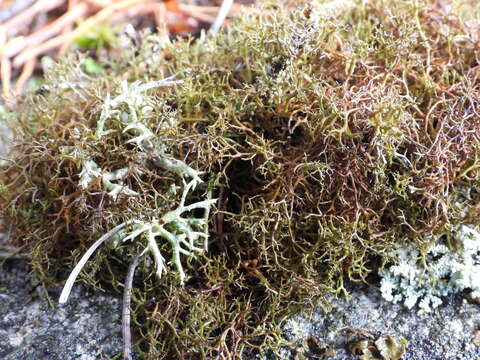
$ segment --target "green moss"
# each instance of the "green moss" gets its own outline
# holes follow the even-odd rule
[[[204,40],[182,39],[167,43],[147,34],[137,49],[126,36],[107,58],[97,60],[105,71],[98,74],[84,74],[84,58],[76,54],[48,70],[44,89],[19,101],[15,108],[16,141],[2,175],[3,214],[17,229],[12,242],[29,246],[33,265],[44,281],[60,283],[96,239],[120,223],[133,220],[148,224],[183,205],[202,202],[211,190],[217,206],[210,216],[208,252],[184,260],[185,282],[182,286],[177,272],[171,270],[158,279],[152,259],[146,255],[139,266],[144,280],[136,286],[133,296],[134,323],[141,335],[137,350],[147,358],[236,358],[248,349],[278,348],[282,344],[279,327],[284,317],[330,294],[342,292],[345,279],[362,281],[383,262],[388,261],[394,247],[404,241],[415,243],[423,252],[431,245],[422,241],[424,233],[442,233],[459,223],[478,224],[479,134],[478,48],[474,35],[453,12],[446,17],[434,3],[408,0],[346,2],[339,12],[324,3],[297,4],[291,10],[282,2],[270,2],[239,17],[222,33]],[[90,284],[121,288],[129,259],[149,245],[139,232],[135,241],[100,248],[81,274]],[[160,254],[170,255],[169,242],[157,238]],[[197,183],[182,201],[187,179]],[[191,218],[201,218],[206,212],[191,209]],[[174,226],[166,229],[177,236],[182,229]],[[169,76],[168,85],[157,83]]]

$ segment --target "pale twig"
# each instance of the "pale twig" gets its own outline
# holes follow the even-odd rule
[[[67,302],[69,296],[74,283],[77,277],[84,266],[96,249],[104,242],[120,231],[120,230],[129,225],[134,223],[134,220],[130,220],[122,223],[118,225],[106,233],[97,240],[87,251],[82,257],[70,274],[65,284],[59,299],[59,303],[62,304]]]
[[[113,4],[105,8],[104,8],[93,16],[89,18],[74,30],[70,35],[62,48],[62,51],[58,53],[61,57],[65,54],[69,47],[75,40],[78,37],[84,34],[84,32],[95,26],[108,19],[112,16],[118,11],[125,10],[133,6],[142,1],[146,4],[151,1],[145,0],[125,0]]]
[[[111,2],[107,0],[84,0],[87,2],[91,4],[100,8],[104,8],[109,6],[110,4],[111,6]]]
[[[22,65],[32,57],[36,57],[60,46],[69,38],[70,34],[64,34],[55,37],[35,47],[31,48],[27,48],[14,58],[14,65],[16,68]]]
[[[34,0],[10,1],[0,0],[0,25],[8,21],[28,8],[36,1]]]
[[[161,3],[159,7],[154,11],[154,18],[157,25],[157,29],[158,35],[160,39],[168,39],[169,34],[167,24],[167,17],[166,19],[167,12],[166,7],[164,3]]]
[[[11,78],[11,63],[9,59],[5,56],[1,54],[0,63],[0,74],[3,93],[3,97],[7,102],[11,100],[11,91],[10,93],[11,86],[10,82]]]
[[[223,0],[223,1],[214,23],[213,24],[210,29],[213,34],[216,34],[219,30],[226,18],[233,4],[233,0]]]
[[[132,260],[129,265],[127,273],[126,280],[124,286],[123,298],[122,313],[122,324],[123,346],[123,360],[132,360],[131,340],[130,317],[131,292],[133,285],[133,279],[136,267],[137,267],[140,259],[144,252],[143,252],[136,255]]]
[[[214,23],[216,18],[219,13],[220,7],[216,6],[202,6],[187,4],[182,4],[182,3],[178,5],[180,10],[192,17],[205,22]],[[238,13],[244,8],[244,5],[234,4],[234,2],[228,12],[230,15]]]
[[[25,84],[32,75],[35,69],[37,62],[37,58],[33,58],[28,60],[23,67],[22,71],[18,78],[16,82],[15,89],[15,95],[21,94]],[[31,32],[35,32],[42,28],[46,23],[48,19],[46,13],[41,13],[34,22]]]
[[[68,10],[71,10],[72,9],[77,5],[78,1],[82,1],[80,0],[67,0],[68,6]]]
[[[26,83],[33,73],[37,60],[36,58],[30,58],[24,65],[23,69],[18,79],[17,80],[15,87],[15,92],[17,95],[22,93],[23,88],[25,83]]]
[[[218,14],[220,7],[218,6],[204,6],[180,3],[179,5],[179,9],[186,12],[190,14],[190,13],[199,12],[210,15],[215,16]],[[231,14],[235,14],[239,13],[244,10],[247,6],[241,4],[233,3],[228,13],[231,15]]]
[[[5,53],[8,57],[12,57],[16,55],[24,49],[33,49],[38,45],[55,35],[59,33],[67,26],[72,24],[81,18],[86,14],[88,9],[86,4],[80,4],[75,7],[64,14],[56,20],[45,26],[41,30],[37,31],[26,37],[19,39],[14,39],[7,44],[7,50]],[[16,41],[16,46],[8,46],[12,41]]]
[[[127,18],[134,18],[138,16],[154,13],[158,8],[165,7],[165,3],[142,3],[131,6],[128,10],[128,12],[121,12],[113,17],[109,18],[110,23],[116,23],[123,22]]]
[[[191,17],[207,23],[212,23],[214,22],[216,17],[215,14],[209,14],[204,12],[198,11],[193,11],[189,8],[185,8],[185,11],[180,5],[180,7],[187,15]]]
[[[24,49],[14,60],[14,66],[17,67],[22,65],[29,58],[38,56],[48,51],[56,48],[62,46],[62,48],[58,55],[63,56],[74,41],[80,36],[93,27],[110,18],[117,11],[125,10],[143,0],[125,0],[117,3],[114,3],[108,7],[103,9],[83,22],[73,31],[71,33],[59,35],[40,45],[34,48]]]
[[[62,35],[70,33],[73,29],[74,28],[74,24],[73,23],[69,23],[64,26],[61,32]],[[68,0],[68,11],[70,11],[76,7],[77,3],[80,0]]]
[[[2,31],[10,29],[17,29],[21,27],[21,25],[27,22],[31,22],[35,17],[37,13],[42,12],[47,12],[57,7],[61,6],[64,2],[64,0],[40,0],[35,2],[31,7],[20,13],[5,23],[0,26],[0,30]]]

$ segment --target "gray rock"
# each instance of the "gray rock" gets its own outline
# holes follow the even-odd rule
[[[480,310],[478,305],[467,302],[459,295],[444,299],[444,304],[430,313],[420,314],[399,304],[393,304],[383,299],[377,289],[365,285],[361,286],[350,287],[351,299],[330,299],[332,306],[332,311],[326,314],[318,308],[309,316],[298,315],[288,320],[284,326],[288,339],[299,344],[306,338],[315,337],[319,342],[330,346],[337,354],[331,359],[340,360],[358,359],[347,351],[348,344],[363,339],[358,335],[347,328],[361,329],[377,337],[389,335],[406,338],[409,344],[403,360],[471,360],[480,359],[480,348],[475,345],[472,340],[480,327]],[[286,359],[290,352],[286,350],[284,355]]]
[[[68,303],[60,307],[56,304],[61,288],[49,289],[49,295],[56,308],[50,306],[43,288],[29,272],[28,266],[21,260],[9,260],[0,271],[0,359],[10,360],[105,359],[120,355],[122,346],[121,327],[121,299],[110,294],[100,293],[80,284],[75,285]],[[335,350],[336,354],[332,359],[338,360],[357,359],[346,350],[348,343],[360,339],[358,335],[343,329],[356,328],[369,332],[376,336],[386,335],[403,336],[410,342],[404,360],[480,360],[480,349],[471,340],[480,327],[480,313],[478,305],[466,302],[461,296],[453,296],[445,300],[445,304],[429,314],[419,315],[399,305],[391,304],[380,297],[378,290],[367,286],[356,286],[349,289],[351,296],[348,301],[342,298],[332,301],[332,311],[326,314],[319,308],[308,316],[297,315],[285,322],[285,332],[288,339],[297,344],[312,336]],[[294,358],[291,349],[286,349],[280,359]],[[257,358],[272,360],[279,357],[269,356],[248,356],[245,360]]]
[[[55,308],[50,307],[44,288],[30,275],[25,261],[17,260],[10,260],[0,270],[0,359],[9,360],[54,360],[58,359],[65,360],[75,359],[80,360],[108,359],[120,352],[122,348],[121,325],[121,299],[95,292],[80,284],[75,285],[68,303],[62,306],[58,306],[57,301],[61,289],[51,289],[48,293]]]

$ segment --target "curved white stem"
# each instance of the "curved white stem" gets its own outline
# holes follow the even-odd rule
[[[65,284],[59,299],[59,303],[62,304],[66,303],[67,301],[75,281],[83,267],[94,252],[101,244],[120,231],[120,230],[134,222],[135,221],[131,220],[120,224],[109,231],[99,238],[87,251],[82,257],[70,274]]]
[[[213,34],[216,34],[219,30],[227,16],[233,4],[233,0],[223,0],[222,4],[215,20],[210,29]]]

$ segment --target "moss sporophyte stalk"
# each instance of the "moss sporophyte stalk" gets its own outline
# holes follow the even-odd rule
[[[137,47],[129,36],[122,33],[107,57],[94,58],[103,71],[85,74],[85,56],[74,54],[47,69],[43,88],[20,99],[4,117],[10,121],[15,138],[1,174],[2,215],[15,229],[10,242],[29,249],[32,267],[45,284],[65,285],[59,301],[66,301],[76,277],[89,284],[131,294],[132,329],[136,332],[134,350],[143,359],[232,359],[267,349],[274,352],[289,344],[281,337],[281,323],[289,315],[321,301],[328,310],[327,295],[344,293],[346,280],[365,281],[372,272],[383,276],[381,287],[385,297],[430,311],[447,292],[479,290],[473,275],[479,268],[480,93],[479,86],[480,39],[478,2],[454,2],[448,7],[437,1],[389,0],[313,2],[269,1],[238,16],[225,30],[204,37],[169,40],[146,33]]]

